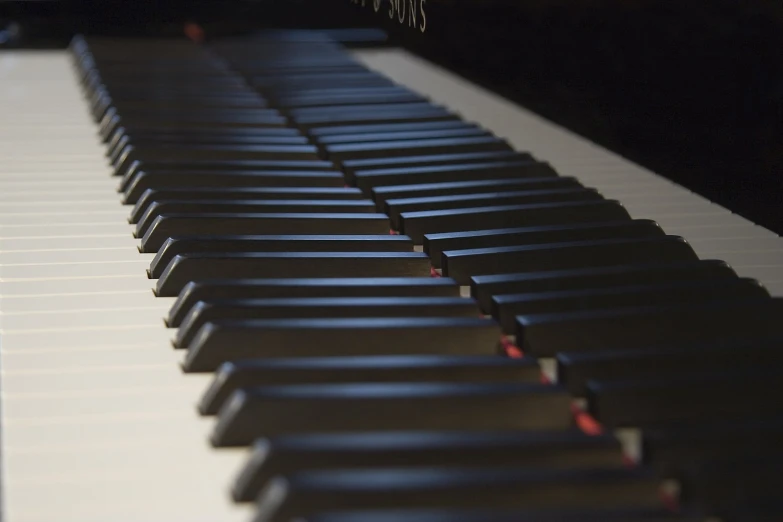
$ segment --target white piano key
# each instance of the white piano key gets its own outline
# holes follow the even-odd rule
[[[28,237],[0,239],[0,263],[5,254],[21,251],[26,252],[48,250],[62,250],[89,249],[93,250],[123,248],[132,250],[137,248],[140,243],[139,239],[131,237],[126,231],[120,234],[69,235]]]
[[[2,266],[3,274],[3,280],[10,281],[17,279],[42,279],[52,277],[65,277],[124,276],[143,275],[149,266],[149,262],[145,259],[131,259],[133,260],[50,263],[32,264],[6,264]]]
[[[34,312],[42,310],[68,310],[93,308],[98,302],[103,308],[136,307],[154,306],[161,309],[168,310],[176,298],[156,298],[150,288],[121,292],[101,292],[97,291],[66,294],[48,294],[20,295],[11,296],[0,294],[3,300],[2,307],[2,314],[25,312]]]
[[[49,237],[55,234],[70,236],[81,234],[87,235],[104,234],[120,235],[133,233],[134,227],[126,222],[113,222],[109,223],[87,223],[77,226],[73,224],[26,225],[12,225],[6,224],[0,225],[0,239],[43,237]]]
[[[80,262],[105,262],[126,261],[130,259],[136,259],[150,263],[154,257],[154,254],[143,254],[139,252],[135,245],[110,248],[76,248],[69,250],[60,249],[50,250],[37,250],[5,251],[0,254],[0,265],[18,265],[47,263]],[[71,243],[82,244],[78,241],[71,241]]]
[[[81,293],[95,291],[108,292],[145,291],[152,292],[156,281],[142,278],[135,273],[122,276],[98,276],[64,277],[53,276],[36,279],[21,279],[13,281],[4,280],[0,281],[0,296],[14,296]]]
[[[50,347],[55,344],[64,347],[91,347],[110,346],[130,343],[156,343],[163,349],[169,349],[172,333],[165,328],[162,322],[158,324],[148,322],[136,321],[132,316],[128,318],[127,324],[121,327],[115,326],[100,326],[72,328],[67,327],[55,328],[48,328],[44,326],[32,329],[22,330],[5,329],[1,331],[3,343],[3,350],[20,350],[30,348],[37,348]]]

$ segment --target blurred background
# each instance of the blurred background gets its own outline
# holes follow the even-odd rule
[[[307,28],[380,27],[389,33],[385,43],[374,33],[355,45],[402,45],[561,124],[586,137],[689,188],[751,220],[783,235],[783,2],[762,0],[659,1],[639,0],[427,0],[427,29],[425,33],[389,22],[388,17],[373,14],[370,4],[363,9],[346,0],[138,0],[131,2],[107,0],[0,0],[0,48],[63,48],[75,33],[124,36],[195,37],[210,39],[244,35],[268,27]]]

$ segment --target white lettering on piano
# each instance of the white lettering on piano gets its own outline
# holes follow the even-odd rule
[[[399,24],[416,29],[423,33],[426,32],[427,22],[425,7],[427,0],[373,0],[372,8],[375,13],[379,13],[385,1],[389,4],[387,14],[390,20],[396,19]],[[351,4],[366,7],[366,0],[349,0]]]

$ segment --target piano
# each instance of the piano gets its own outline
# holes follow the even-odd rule
[[[782,459],[783,240],[775,232],[587,139],[374,31],[285,27],[207,38],[192,24],[186,36],[135,37],[77,34],[66,48],[0,52],[0,402],[2,522],[665,522],[783,521],[778,483]],[[391,3],[403,39],[425,39],[440,23],[426,1]],[[363,0],[344,7],[375,23],[387,16]]]

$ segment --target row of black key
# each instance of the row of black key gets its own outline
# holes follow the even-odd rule
[[[392,508],[546,509],[533,516],[612,520],[612,509],[632,508],[621,520],[670,519],[656,508],[658,475],[617,469],[619,451],[599,450],[616,446],[615,438],[571,431],[570,394],[586,396],[590,413],[608,426],[643,426],[657,447],[684,447],[697,422],[777,416],[774,377],[738,389],[725,384],[739,377],[730,356],[733,347],[756,355],[741,367],[746,371],[774,362],[779,306],[756,282],[740,279],[724,264],[699,260],[684,240],[666,236],[654,222],[632,219],[622,207],[496,138],[353,63],[336,47],[271,40],[255,45],[253,58],[227,44],[215,48],[245,75],[246,85],[223,66],[174,68],[158,86],[138,76],[154,69],[160,82],[160,59],[147,56],[113,63],[113,45],[76,46],[86,85],[124,193],[145,252],[158,252],[149,275],[159,278],[158,295],[180,295],[167,321],[179,330],[174,343],[187,350],[186,371],[220,371],[201,404],[203,414],[221,413],[213,441],[217,446],[265,441],[234,487],[236,500],[250,500],[261,492],[259,520],[283,520],[335,509],[377,509],[362,520],[384,520]],[[676,463],[687,451],[647,451],[646,461],[685,481],[684,500],[704,509],[727,509],[717,494],[731,462],[709,482],[702,471],[689,474]],[[566,388],[537,383],[541,368],[532,356],[558,359],[558,378]],[[500,333],[512,334],[527,356],[516,360],[497,357]],[[458,284],[469,285],[480,309],[500,321],[480,318],[478,306],[459,297]],[[449,469],[382,471],[385,466],[429,466],[447,461]],[[268,499],[281,494],[276,474],[289,477],[281,505]],[[411,520],[437,520],[449,513],[410,513]],[[689,464],[714,461],[718,445]],[[741,452],[735,468],[756,470]],[[427,278],[432,266],[455,280]],[[717,393],[723,406],[710,408],[710,393]],[[763,433],[778,433],[773,422],[761,424]],[[509,457],[502,473],[493,458]],[[706,368],[699,359],[721,353]],[[318,435],[319,431],[351,432],[355,435]],[[284,47],[289,54],[285,61],[273,56]],[[679,432],[667,423],[689,421]],[[382,430],[409,430],[408,438]],[[344,454],[348,445],[357,451],[352,460]],[[423,244],[424,253],[412,252],[412,244]],[[387,235],[390,227],[408,236]],[[767,449],[778,439],[762,438]]]

